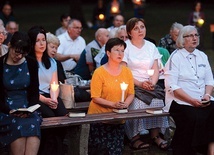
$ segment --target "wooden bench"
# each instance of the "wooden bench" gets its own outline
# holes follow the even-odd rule
[[[89,133],[89,128],[91,123],[101,122],[106,121],[114,121],[123,120],[134,119],[143,118],[156,117],[169,116],[169,113],[165,112],[164,112],[160,114],[149,114],[144,110],[140,109],[138,110],[131,110],[130,109],[128,113],[118,113],[110,112],[112,113],[92,114],[88,114],[84,117],[73,117],[71,118],[67,116],[44,118],[42,123],[41,125],[41,129],[56,128],[63,127],[67,130],[68,134],[67,138],[68,140],[68,154],[71,155],[83,155],[87,154],[88,146],[88,141],[87,141]]]

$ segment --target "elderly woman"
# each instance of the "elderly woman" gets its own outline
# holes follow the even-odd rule
[[[210,101],[211,94],[213,90],[214,81],[213,76],[209,62],[207,57],[205,53],[195,48],[199,45],[199,35],[196,28],[188,25],[183,28],[180,32],[176,43],[179,49],[173,52],[167,63],[165,67],[165,75],[166,97],[166,105],[165,110],[169,111],[174,120],[176,125],[176,129],[172,143],[173,151],[173,155],[196,155],[196,150],[201,148],[201,146],[208,146],[208,155],[214,154],[214,105],[212,102],[207,104],[203,104],[202,100],[206,101]]]
[[[115,109],[120,109],[127,108],[131,103],[134,97],[134,86],[132,74],[130,70],[127,67],[120,65],[124,55],[124,49],[127,47],[124,41],[117,38],[110,38],[106,44],[105,50],[108,56],[108,62],[100,67],[96,69],[92,77],[91,84],[91,94],[92,100],[89,107],[88,114],[103,113],[111,112]],[[124,121],[120,121],[118,122],[104,122],[91,124],[90,128],[89,141],[89,155],[92,154],[94,155],[97,154],[122,155],[125,130],[124,132]],[[121,97],[122,93],[120,84],[124,82],[129,85],[127,89],[126,88],[125,94],[124,101],[121,101]]]
[[[165,95],[163,89],[156,85],[159,77],[159,72],[158,61],[161,57],[155,45],[152,43],[144,39],[146,33],[146,29],[145,24],[143,19],[136,18],[132,18],[127,22],[126,27],[127,33],[129,38],[130,39],[126,41],[127,47],[124,53],[123,64],[128,66],[131,70],[134,78],[135,90],[135,97],[132,104],[130,105],[130,109],[143,109],[155,107],[163,107],[164,105],[163,99]],[[168,127],[168,122],[167,117],[161,117],[157,118],[155,117],[153,118],[139,119],[126,121],[126,133],[128,137],[131,141],[130,146],[133,149],[144,149],[149,147],[149,144],[141,140],[140,135],[141,132],[147,129],[151,129],[151,137],[154,143],[161,149],[167,149],[168,145],[167,141],[164,140],[159,136],[160,128],[164,129]],[[150,69],[154,70],[154,74],[150,77],[147,72]]]

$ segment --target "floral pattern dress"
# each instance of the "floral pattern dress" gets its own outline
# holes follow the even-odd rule
[[[29,86],[30,82],[30,76],[26,60],[22,64],[18,65],[12,65],[4,64],[3,79],[3,81],[5,89],[6,96],[5,98],[5,102],[10,109],[24,108],[28,107],[27,92],[27,87]],[[42,119],[39,114],[38,112],[31,113],[29,117],[25,118],[16,117],[12,115],[0,112],[0,146],[4,146],[9,144],[21,137],[38,136],[40,139],[40,126]]]

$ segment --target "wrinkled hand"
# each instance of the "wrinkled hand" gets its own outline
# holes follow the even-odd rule
[[[144,81],[142,84],[142,88],[146,90],[154,90],[154,85],[149,81]]]
[[[208,104],[202,104],[202,102],[200,100],[196,99],[192,99],[190,103],[191,104],[195,107],[206,107],[210,105],[210,103]]]

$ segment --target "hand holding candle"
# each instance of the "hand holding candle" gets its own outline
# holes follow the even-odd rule
[[[151,81],[151,77],[152,77],[154,73],[154,69],[149,69],[148,68],[147,73],[150,77],[149,78],[150,82]]]
[[[53,93],[52,99],[55,100],[57,100],[56,93],[56,92],[58,89],[59,85],[55,83],[55,80],[52,85],[51,83],[51,89]]]
[[[121,102],[125,102],[124,101],[125,90],[126,90],[128,86],[128,84],[127,84],[123,82],[124,83],[120,83],[120,86],[122,91],[122,95]]]

